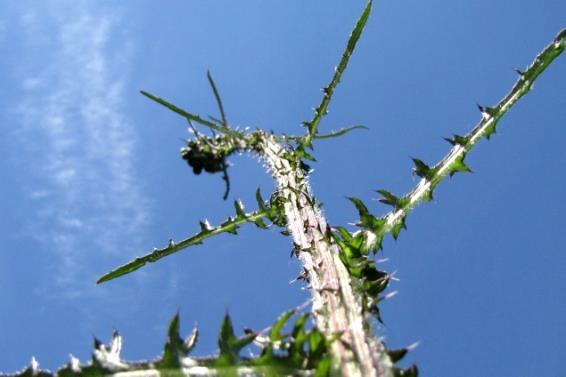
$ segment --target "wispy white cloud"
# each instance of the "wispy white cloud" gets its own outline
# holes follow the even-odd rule
[[[44,2],[41,9],[35,7],[22,15],[20,23],[28,47],[33,46],[29,53],[29,60],[37,61],[24,69],[20,84],[23,96],[17,107],[22,122],[19,137],[30,157],[29,167],[37,182],[29,191],[29,196],[38,209],[33,229],[37,237],[54,256],[54,267],[58,284],[66,295],[84,294],[87,288],[92,286],[94,272],[85,267],[107,256],[119,254],[123,256],[139,252],[141,245],[134,240],[140,240],[148,221],[148,201],[140,187],[141,179],[135,165],[138,142],[135,132],[123,110],[125,79],[131,54],[130,42],[115,38],[120,34],[120,17],[114,12],[92,8],[93,2],[53,1]],[[131,240],[126,245],[120,240]]]

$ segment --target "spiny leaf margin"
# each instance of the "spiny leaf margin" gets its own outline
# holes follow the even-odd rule
[[[97,284],[109,281],[140,269],[148,263],[153,263],[165,257],[178,252],[190,246],[201,244],[206,239],[224,233],[236,234],[238,227],[246,223],[253,223],[260,228],[267,228],[267,225],[263,222],[263,218],[267,218],[278,224],[282,223],[281,209],[277,204],[277,200],[272,200],[271,206],[262,201],[259,190],[257,194],[258,202],[262,202],[261,208],[250,213],[245,213],[240,201],[235,202],[236,215],[229,218],[216,227],[211,226],[207,221],[201,222],[201,231],[176,243],[171,239],[168,245],[162,248],[156,248],[151,252],[141,257],[135,259],[103,275],[97,280]]]

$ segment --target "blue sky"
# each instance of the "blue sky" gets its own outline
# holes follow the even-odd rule
[[[222,236],[106,285],[93,284],[101,274],[169,240],[193,234],[204,217],[217,224],[233,212],[232,201],[240,197],[251,210],[258,185],[266,195],[274,187],[264,168],[247,155],[233,158],[231,199],[222,201],[224,187],[219,175],[194,176],[177,153],[188,135],[183,120],[138,95],[142,88],[201,114],[216,114],[215,104],[206,79],[207,68],[213,72],[232,125],[267,128],[279,133],[301,133],[300,122],[309,119],[364,2],[324,1],[247,2],[219,1],[116,1],[25,0],[0,4],[0,100],[2,196],[0,203],[0,301],[0,371],[20,370],[35,355],[42,367],[53,369],[68,361],[69,352],[85,361],[90,357],[93,334],[106,341],[115,327],[125,336],[124,355],[127,359],[148,359],[160,354],[169,318],[179,309],[185,334],[196,324],[202,332],[196,354],[214,353],[219,323],[228,309],[237,327],[265,328],[283,311],[305,302],[309,293],[289,283],[301,269],[289,256],[290,244],[276,232],[244,227],[239,237]],[[386,240],[384,270],[396,271],[398,296],[381,305],[385,324],[379,333],[392,348],[422,342],[408,358],[419,365],[423,376],[457,375],[562,376],[566,375],[566,283],[564,175],[566,138],[566,58],[562,55],[537,82],[534,90],[504,118],[491,142],[482,141],[466,160],[475,174],[457,176],[439,186],[433,203],[420,206],[408,219],[408,229],[397,242]],[[375,213],[385,213],[372,190],[383,188],[402,195],[416,183],[409,157],[418,157],[433,165],[450,147],[440,137],[467,132],[479,118],[476,103],[491,105],[507,92],[517,77],[512,68],[523,68],[566,24],[564,0],[515,1],[512,7],[504,0],[453,2],[407,0],[378,2],[321,128],[327,130],[363,123],[371,130],[354,132],[340,140],[321,141],[315,147],[316,163],[311,182],[332,225],[354,222],[357,215],[345,196],[357,196],[371,204]]]

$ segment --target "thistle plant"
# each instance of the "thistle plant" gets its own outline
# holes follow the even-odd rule
[[[41,370],[35,361],[26,369],[13,376],[98,376],[109,375],[125,377],[154,376],[201,376],[216,375],[277,376],[281,375],[312,376],[342,375],[347,376],[418,376],[417,366],[402,369],[396,365],[410,350],[411,346],[400,349],[388,349],[375,330],[375,324],[381,321],[379,305],[388,295],[385,291],[393,278],[392,274],[381,270],[375,257],[381,250],[384,237],[389,233],[397,240],[410,213],[420,202],[432,200],[435,188],[445,177],[472,171],[465,162],[467,155],[481,139],[490,139],[501,119],[516,102],[532,89],[534,81],[566,48],[566,30],[562,30],[550,44],[540,52],[524,71],[517,70],[518,79],[506,95],[494,106],[479,106],[481,119],[467,134],[454,136],[446,139],[451,147],[445,157],[434,165],[413,157],[414,172],[420,179],[414,188],[405,195],[397,195],[383,189],[377,190],[381,202],[391,207],[391,211],[381,216],[373,214],[366,204],[356,197],[348,197],[360,216],[354,228],[331,225],[325,217],[309,183],[310,163],[315,162],[313,145],[322,139],[342,136],[362,126],[355,126],[331,133],[321,133],[319,128],[370,15],[372,4],[370,0],[355,25],[338,64],[311,119],[303,123],[304,133],[296,135],[280,135],[260,129],[254,130],[233,128],[227,118],[219,91],[210,73],[207,77],[219,110],[219,116],[206,118],[185,110],[166,100],[143,90],[144,96],[178,115],[187,122],[192,135],[181,150],[181,156],[197,175],[202,173],[221,174],[226,188],[224,199],[228,197],[230,188],[228,159],[236,153],[243,152],[259,157],[267,166],[275,183],[275,190],[267,196],[256,190],[256,209],[247,212],[241,200],[234,201],[234,213],[224,221],[215,225],[203,220],[194,234],[179,240],[169,240],[163,245],[99,277],[99,284],[131,273],[149,264],[223,233],[237,234],[239,228],[250,223],[261,229],[277,228],[282,234],[289,237],[291,254],[301,262],[303,271],[298,277],[310,291],[312,298],[307,304],[289,310],[276,319],[271,327],[261,330],[247,330],[242,334],[236,335],[229,316],[225,314],[218,339],[219,355],[205,357],[189,356],[199,337],[196,328],[185,340],[179,336],[179,313],[172,318],[161,358],[152,361],[130,362],[120,359],[121,337],[115,332],[109,345],[96,340],[92,360],[84,365],[74,358],[54,374]],[[258,347],[254,357],[243,357],[241,350],[253,346]]]

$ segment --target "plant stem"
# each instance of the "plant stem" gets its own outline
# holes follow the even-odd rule
[[[430,200],[434,189],[441,180],[447,175],[451,176],[455,173],[463,171],[470,171],[464,163],[466,155],[482,137],[489,138],[495,132],[497,123],[517,101],[531,90],[535,79],[566,49],[566,29],[563,29],[543,51],[538,54],[526,71],[518,71],[519,78],[508,93],[492,108],[479,106],[483,117],[472,130],[465,136],[455,136],[451,139],[446,139],[454,146],[446,156],[432,168],[428,168],[429,174],[421,179],[417,185],[402,199],[402,205],[396,206],[393,210],[383,217],[386,221],[377,233],[370,230],[363,230],[373,242],[380,242],[384,234],[399,226],[404,225],[404,220],[410,211],[418,204],[424,200]]]
[[[305,175],[299,167],[294,167],[284,156],[287,151],[275,139],[272,135],[265,134],[261,151],[277,183],[279,193],[285,200],[284,207],[288,228],[299,250],[298,256],[304,267],[313,297],[313,315],[317,326],[328,338],[338,333],[342,334],[339,341],[334,342],[331,350],[335,363],[335,369],[343,376],[391,376],[391,364],[383,346],[372,334],[362,310],[360,298],[354,291],[352,281],[347,270],[339,257],[340,249],[329,235],[330,230],[318,204],[315,202]]]

